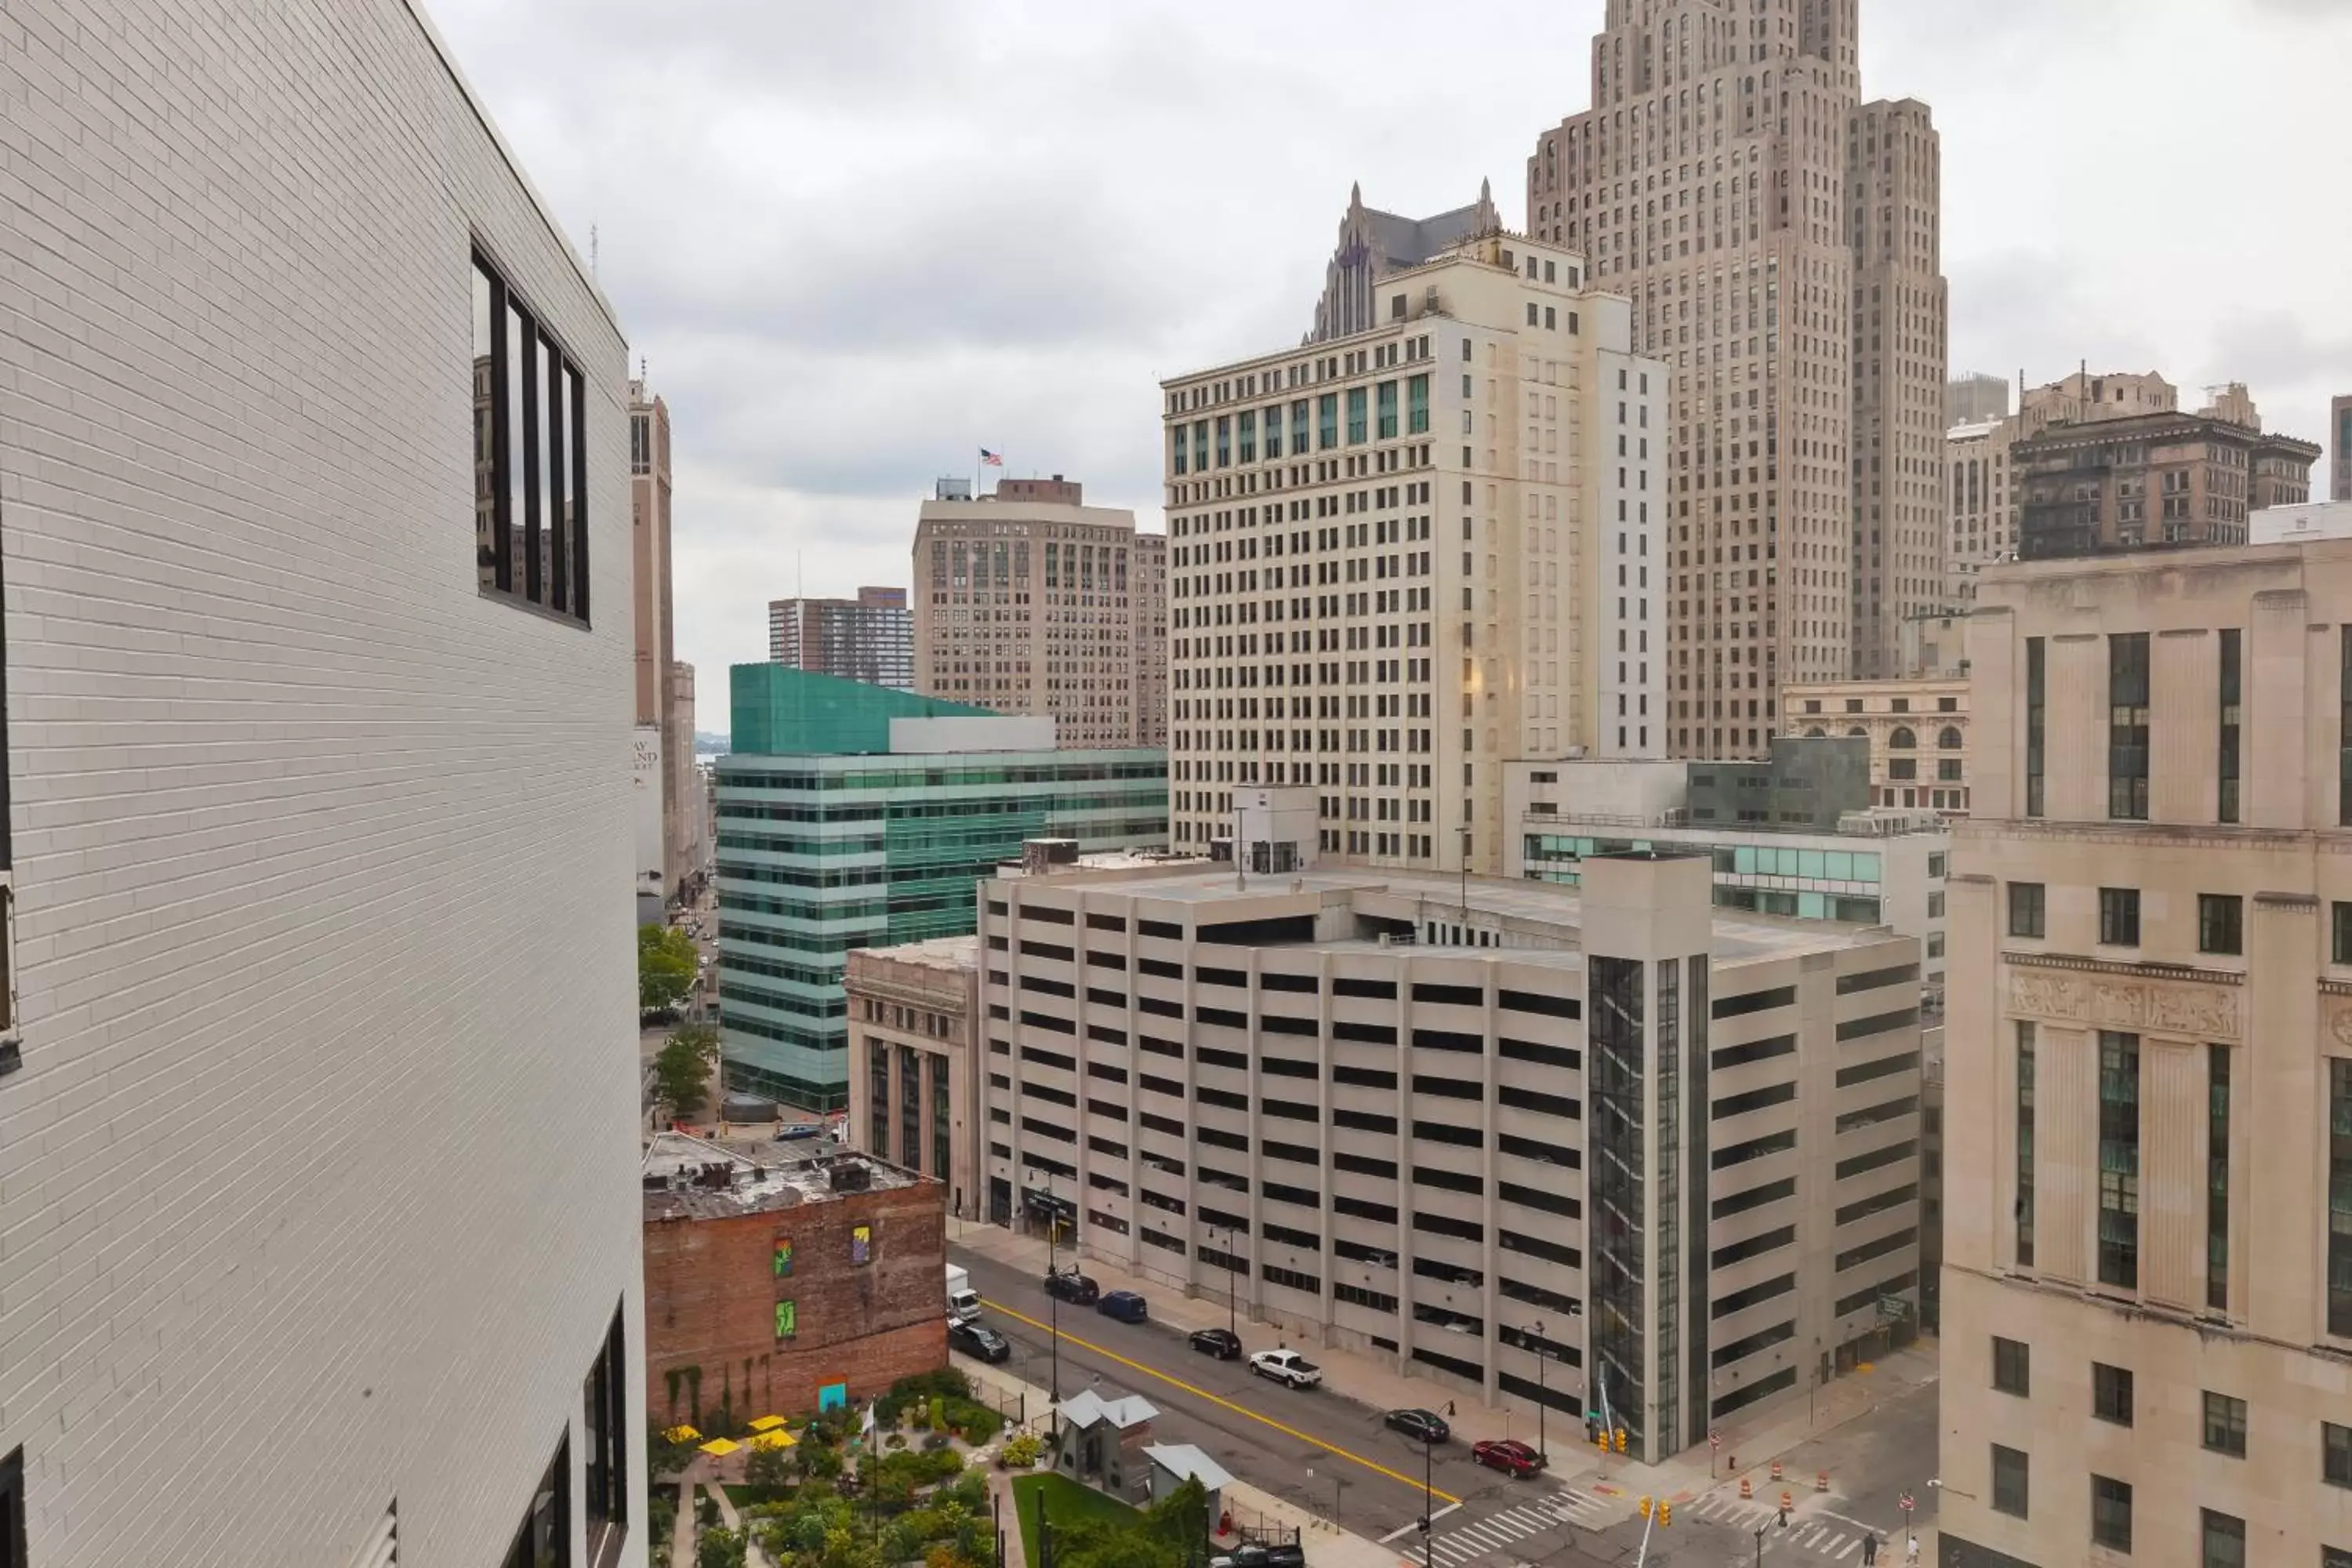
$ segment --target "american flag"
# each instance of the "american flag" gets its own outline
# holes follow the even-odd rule
[[[986,466],[1003,467],[1003,455],[985,448],[980,448],[980,457],[982,463]]]

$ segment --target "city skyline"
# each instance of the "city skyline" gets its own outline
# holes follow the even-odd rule
[[[1299,336],[1351,184],[1393,213],[1448,210],[1491,179],[1506,226],[1524,227],[1521,166],[1535,134],[1587,104],[1580,81],[1602,5],[1501,6],[1426,40],[1427,80],[1400,83],[1376,61],[1385,24],[1313,39],[1314,80],[1290,75],[1305,19],[1254,22],[1266,65],[1232,56],[1242,37],[1204,21],[1181,54],[1198,68],[1166,81],[1149,102],[1087,84],[1087,63],[1129,60],[1168,24],[1076,13],[1035,18],[1019,36],[1057,39],[1048,51],[992,53],[1010,26],[925,5],[886,5],[768,44],[758,24],[686,15],[636,74],[663,85],[614,98],[585,89],[621,69],[592,33],[528,1],[451,4],[434,14],[576,246],[596,232],[599,272],[678,422],[678,658],[708,669],[764,656],[765,602],[795,592],[832,595],[904,575],[906,510],[945,472],[972,473],[979,445],[1005,454],[1004,475],[1084,473],[1102,504],[1133,508],[1145,532],[1161,529],[1152,424],[1160,379]],[[2290,146],[2334,35],[2352,40],[2352,16],[2245,0],[2222,29],[2185,4],[2142,7],[2131,29],[2008,4],[1939,17],[1864,1],[1861,68],[1866,93],[1932,104],[1944,163],[1943,269],[1950,287],[1949,367],[2047,382],[2079,362],[2166,366],[2193,401],[2210,381],[2247,380],[2277,429],[2322,437],[2333,385],[2324,258],[2352,244],[2352,217],[2302,199],[2290,165],[2233,161],[2241,138]],[[2066,159],[2049,157],[2049,114],[2132,96],[2167,53],[2193,47],[2225,79],[2233,59],[2263,90],[2225,89],[2199,124],[2145,116],[2083,125]],[[1194,145],[1236,149],[1275,139],[1287,149],[1286,191],[1171,168],[1164,183],[1069,176],[1071,163],[1137,168],[1173,134]],[[2168,230],[2168,253],[2181,271],[2228,270],[2230,291],[2178,289],[2174,268],[2115,268],[2104,243],[2113,226],[2183,183],[2206,189],[2199,223]],[[888,185],[892,214],[923,212],[971,237],[962,247],[900,246],[912,217],[886,216],[877,244],[845,238],[839,196]],[[991,131],[1034,110],[1041,76],[1062,79],[1069,132],[1010,140]],[[776,162],[748,151],[804,115],[822,116],[827,158]],[[1263,88],[1206,132],[1189,112],[1237,70]],[[1182,205],[1192,240],[1133,266],[1163,208]],[[909,336],[948,350],[911,389],[901,377]],[[2107,148],[2133,154],[2094,189],[2078,180],[2081,156]],[[690,179],[627,178],[625,170],[702,160]],[[1450,135],[1427,146],[1410,127],[1442,106]],[[755,80],[721,61],[774,54],[772,79]],[[550,39],[578,69],[545,72],[530,52]],[[814,375],[773,376],[776,354],[808,355]],[[797,584],[792,556],[814,545],[826,567]],[[887,37],[897,51],[887,80],[866,67]],[[2245,247],[2243,237],[2282,226],[2294,243]],[[973,149],[954,158],[926,150],[936,137]],[[879,340],[853,343],[850,322],[873,323]]]

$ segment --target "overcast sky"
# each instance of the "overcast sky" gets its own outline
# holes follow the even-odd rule
[[[1351,180],[1371,205],[1419,216],[1469,202],[1486,176],[1507,224],[1524,221],[1523,162],[1539,131],[1583,107],[1601,0],[1481,0],[1469,5],[1199,0],[427,0],[463,67],[578,247],[596,229],[599,277],[674,419],[677,655],[698,666],[701,728],[724,729],[726,664],[766,658],[765,601],[906,582],[916,507],[940,474],[971,474],[980,446],[1006,454],[1005,474],[1064,473],[1157,529],[1159,379],[1292,342],[1307,327]],[[2327,396],[2352,388],[2352,220],[2338,103],[2352,47],[2351,0],[1863,0],[1864,95],[1925,99],[1941,134],[1952,368],[2050,380],[2075,366],[2164,372],[2193,407],[2207,383],[2248,381],[2268,426],[2324,441]]]

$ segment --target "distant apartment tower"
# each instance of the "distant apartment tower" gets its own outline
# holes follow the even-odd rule
[[[1945,427],[1997,421],[2010,415],[2011,383],[2005,378],[1980,373],[1972,373],[1948,380],[1945,391]]]
[[[153,1562],[338,1565],[646,1563],[647,1527],[627,752],[634,738],[625,331],[417,5],[381,0],[265,13],[237,0],[10,0],[0,30],[0,248],[8,258],[0,327],[0,506],[5,531],[0,812],[0,1563],[68,1568]]]
[[[921,508],[912,558],[914,687],[919,691],[1003,713],[1051,716],[1056,722],[1059,745],[1081,748],[1133,746],[1163,729],[1144,710],[1145,692],[1164,689],[1166,640],[1144,636],[1138,615],[1154,601],[1164,604],[1164,586],[1151,575],[1164,569],[1164,549],[1139,545],[1131,510],[1085,506],[1082,485],[1056,475],[1049,479],[1003,479],[992,494],[971,500],[948,482]]]
[[[1568,754],[1659,756],[1665,746],[1664,367],[1629,353],[1625,301],[1590,288],[1578,256],[1549,243],[1490,232],[1381,279],[1377,326],[1354,336],[1224,364],[1163,383],[1170,586],[1171,752],[1176,847],[1202,850],[1231,829],[1235,789],[1257,784],[1314,786],[1325,855],[1398,867],[1501,868],[1503,761]]]
[[[1674,379],[1662,416],[1674,452],[1660,502],[1671,505],[1672,751],[1680,756],[1761,756],[1785,724],[1773,708],[1780,686],[1866,673],[1892,658],[1901,620],[1941,602],[1944,500],[1937,475],[1947,364],[1945,288],[1939,271],[1939,146],[1925,105],[1859,101],[1856,0],[1758,0],[1736,13],[1717,0],[1610,0],[1591,55],[1591,108],[1540,133],[1527,166],[1528,209],[1533,232],[1590,256],[1595,283],[1631,298],[1633,351],[1664,362]]]
[[[770,602],[770,657],[772,662],[845,679],[908,690],[914,689],[913,627],[905,588],[862,586],[854,599],[794,597]]]
[[[2330,425],[2333,445],[2333,479],[2330,499],[2340,501],[2352,501],[2352,393],[2335,397],[2330,404]]]
[[[2026,560],[2074,556],[2162,545],[2244,543],[2250,510],[2308,500],[2310,470],[2322,450],[2315,443],[2264,431],[2244,385],[2231,383],[2210,405],[2194,415],[2172,410],[2049,425],[2010,447],[2011,477],[2018,506],[2018,553]]]
[[[1986,573],[1969,626],[1976,726],[1975,818],[1958,837],[1948,917],[1952,948],[1946,1130],[1940,1563],[1954,1568],[2121,1563],[2352,1564],[2352,540],[2009,565]]]

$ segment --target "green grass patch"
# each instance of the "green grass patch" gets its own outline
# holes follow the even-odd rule
[[[1011,1483],[1026,1561],[1034,1565],[1039,1562],[1036,1532],[1038,1500],[1042,1496],[1047,1517],[1054,1521],[1074,1521],[1083,1516],[1097,1517],[1118,1530],[1130,1529],[1140,1525],[1143,1517],[1136,1509],[1054,1472],[1016,1476]]]

